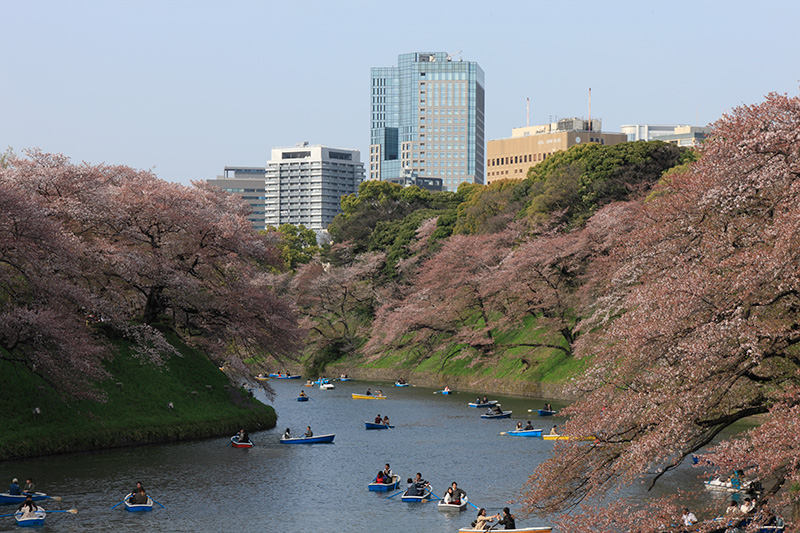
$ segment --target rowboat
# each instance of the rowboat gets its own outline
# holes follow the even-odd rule
[[[18,511],[13,515],[18,526],[23,527],[40,527],[44,525],[46,514],[45,509],[37,506],[36,510],[32,513],[26,513],[22,511]]]
[[[384,396],[366,395],[357,394],[353,393],[352,396],[353,399],[363,399],[368,400],[381,399],[385,399],[388,397]]]
[[[401,497],[402,502],[420,503],[424,503],[431,498],[431,489],[428,487],[426,487],[421,495],[415,496],[407,495],[407,489]]]
[[[310,400],[308,396],[298,396],[296,401],[303,402]]]
[[[7,493],[0,493],[0,505],[7,504],[14,504],[21,505],[26,499],[28,494],[24,493],[19,495],[12,495],[6,492]],[[44,493],[37,492],[32,495],[32,501],[37,501],[46,499],[51,498]]]
[[[710,481],[704,481],[704,488],[709,490],[734,493],[739,492],[748,492],[751,487],[752,481],[741,482],[738,478],[731,481],[718,478],[716,478]]]
[[[407,387],[411,384],[407,383],[404,383],[396,382],[395,383],[394,385],[397,387]]]
[[[332,443],[334,440],[335,434],[329,434],[325,435],[322,435],[310,437],[301,437],[291,438],[287,439],[281,438],[280,442],[283,444],[307,444],[328,443]]]
[[[301,375],[286,375],[278,374],[280,375],[274,376],[278,379],[301,379]]]
[[[334,384],[330,383],[324,383],[319,385],[319,388],[325,390],[330,390],[335,388]]]
[[[504,529],[502,533],[511,532],[518,532],[520,533],[525,532],[548,533],[552,532],[552,527],[526,527],[528,528]],[[485,530],[480,530],[470,527],[460,528],[458,533],[485,533]]]
[[[380,424],[369,422],[365,422],[365,429],[369,430],[390,429],[395,428],[395,426],[393,425],[387,425],[382,423]]]
[[[550,410],[540,409],[538,411],[538,415],[542,417],[551,416],[555,415],[558,412],[554,410]]]
[[[454,391],[448,390],[438,390],[440,391],[435,391],[434,394],[439,393],[444,395],[448,395],[452,393]]]
[[[231,447],[236,448],[252,448],[254,445],[252,441],[242,442],[241,444],[239,441],[239,436],[238,434],[231,437]]]
[[[369,491],[376,491],[383,492],[397,489],[400,481],[400,475],[392,475],[392,482],[387,484],[385,483],[377,483],[375,480],[367,486]]]
[[[459,504],[453,503],[444,503],[443,499],[439,500],[437,507],[439,511],[461,511],[465,510],[468,504],[466,496],[461,499]]]
[[[351,381],[354,379],[352,378],[347,377],[343,377],[338,379],[340,380],[338,381]]]
[[[485,414],[481,415],[481,418],[486,419],[499,419],[510,418],[512,411],[506,411],[499,414],[494,413],[490,414]]]
[[[543,440],[566,440],[587,441],[591,441],[595,440],[595,437],[589,436],[578,436],[556,435],[543,435]]]
[[[255,379],[261,381],[266,381],[270,379],[268,378],[270,377],[259,374],[260,375],[255,376]]]
[[[134,504],[129,502],[129,500],[133,495],[133,493],[130,493],[125,497],[124,502],[126,511],[133,512],[145,512],[153,510],[153,500],[148,495],[147,502],[143,504]]]
[[[508,431],[507,434],[509,435],[523,437],[541,437],[543,429],[532,429],[530,430],[516,430]]]
[[[490,407],[493,405],[498,403],[498,401],[496,400],[490,400],[486,402],[474,402],[468,403],[469,407],[477,408],[481,408]]]

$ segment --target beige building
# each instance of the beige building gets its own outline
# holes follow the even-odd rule
[[[627,134],[601,132],[601,119],[593,119],[590,130],[588,120],[572,118],[548,124],[512,129],[512,138],[490,140],[487,144],[487,183],[506,178],[519,179],[525,178],[530,167],[550,157],[553,153],[567,149],[574,145],[592,142],[607,145],[614,145],[628,140]]]

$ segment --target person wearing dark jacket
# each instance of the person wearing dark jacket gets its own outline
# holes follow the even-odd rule
[[[504,525],[505,529],[516,529],[515,518],[510,514],[510,510],[507,506],[503,510],[503,516],[498,520],[498,524]]]
[[[9,487],[8,494],[13,495],[21,495],[22,491],[18,483],[18,479],[17,478],[13,478],[12,482]]]

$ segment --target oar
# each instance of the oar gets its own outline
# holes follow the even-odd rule
[[[152,499],[154,503],[158,504],[161,508],[165,508],[162,504],[151,497],[151,499]]]
[[[472,501],[467,500],[467,503],[472,506],[476,509],[478,509],[479,511],[480,508],[471,502]]]
[[[79,510],[75,509],[70,509],[68,510],[51,510],[45,511],[49,514],[54,513],[64,513],[77,514]]]
[[[56,496],[47,496],[45,497],[54,501],[62,501],[62,497]]]
[[[401,490],[392,495],[387,497],[386,499],[390,499],[396,496],[405,492]],[[11,516],[10,514],[9,516]]]
[[[505,432],[500,432],[500,435],[506,435],[509,433],[507,432],[503,431]]]
[[[121,501],[116,504],[109,509],[113,509],[115,508],[126,501],[126,500],[130,495],[131,494],[127,495],[126,496],[122,501]]]
[[[441,499],[441,498],[431,491],[430,494],[436,498],[434,499],[438,499],[437,500]]]

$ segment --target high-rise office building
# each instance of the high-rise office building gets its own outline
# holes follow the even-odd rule
[[[262,167],[224,166],[224,175],[219,176],[215,179],[207,179],[208,183],[239,197],[250,206],[251,210],[248,219],[257,230],[265,230],[265,187],[266,169]]]
[[[371,69],[371,134],[369,178],[384,180],[400,178],[402,169],[417,173],[420,178],[441,178],[444,190],[455,190],[461,182],[484,183],[484,73],[477,63],[456,59],[444,52],[424,53],[399,54],[397,67],[375,67]]]
[[[364,167],[358,150],[341,149],[318,145],[313,146],[304,143],[293,148],[273,148],[266,168],[265,203],[265,224],[277,227],[282,224],[303,225],[318,232],[325,230],[336,215],[341,212],[340,197],[357,192],[359,184],[364,180]]]

